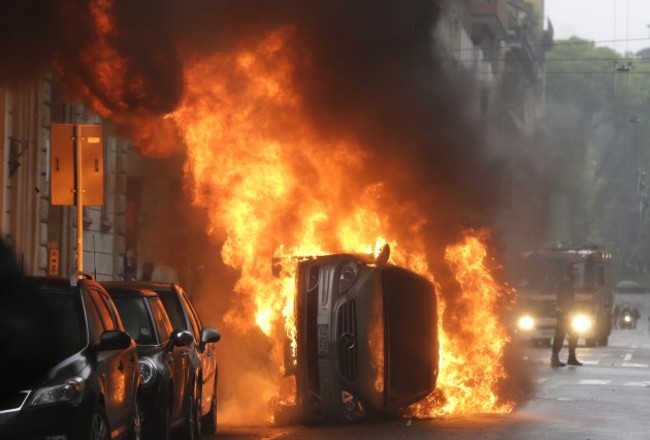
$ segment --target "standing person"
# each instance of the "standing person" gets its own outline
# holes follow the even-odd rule
[[[576,349],[579,335],[571,328],[570,321],[571,312],[574,307],[575,297],[574,284],[577,277],[579,269],[577,263],[569,263],[567,267],[566,273],[559,285],[557,295],[557,319],[552,348],[551,367],[561,367],[567,365],[559,360],[559,353],[563,345],[565,337],[568,332],[568,340],[569,354],[567,364],[575,366],[579,366],[584,365],[576,359]]]
[[[631,312],[632,316],[632,328],[635,329],[636,329],[637,321],[641,318],[639,310],[635,307],[634,307]]]
[[[620,313],[619,305],[617,304],[616,304],[613,311],[613,327],[614,329],[618,329],[618,328]]]

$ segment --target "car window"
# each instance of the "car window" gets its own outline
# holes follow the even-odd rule
[[[104,290],[97,289],[98,294],[106,305],[117,328],[115,329],[124,330],[124,326],[120,315],[116,309],[114,304],[110,296],[107,292],[103,291]]]
[[[88,291],[84,291],[83,296],[85,307],[88,319],[88,327],[90,335],[89,336],[90,343],[95,344],[99,343],[100,337],[104,330],[102,322],[99,314],[93,300],[92,300]]]
[[[192,331],[192,329],[188,326],[183,309],[183,307],[175,291],[163,290],[156,290],[162,302],[174,329],[187,330]]]
[[[191,324],[193,333],[196,341],[200,341],[200,325],[194,313],[193,307],[183,291],[180,291],[180,295],[183,302],[185,308],[188,312],[189,317]]]
[[[83,348],[87,342],[86,328],[84,320],[83,309],[80,303],[78,295],[72,295],[69,291],[65,291],[50,289],[39,289],[32,299],[49,315],[53,317],[49,331],[51,337],[49,343],[53,344],[55,356],[57,362],[72,355]]]
[[[104,300],[96,289],[87,289],[99,315],[104,331],[112,330],[116,330],[117,326],[109,309]]]
[[[157,327],[160,339],[163,344],[167,343],[171,334],[173,330],[173,327],[165,310],[160,299],[156,297],[148,297],[147,300],[153,313],[154,320]]]
[[[152,321],[146,304],[144,298],[137,296],[116,296],[113,300],[117,307],[124,323],[125,329],[138,345],[154,345],[158,343]]]

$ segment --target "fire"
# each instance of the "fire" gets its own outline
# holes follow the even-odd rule
[[[377,253],[389,233],[398,237],[399,231],[386,231],[387,214],[377,202],[386,190],[383,182],[361,187],[352,178],[362,170],[365,150],[352,139],[341,138],[327,145],[301,115],[301,102],[292,85],[293,56],[282,44],[291,35],[291,29],[282,29],[270,35],[253,50],[232,54],[220,54],[198,63],[186,72],[187,92],[181,107],[171,115],[181,129],[188,147],[187,176],[192,185],[194,204],[209,208],[210,228],[224,228],[228,236],[221,255],[226,263],[242,271],[236,290],[245,306],[243,311],[232,310],[225,318],[228,323],[245,333],[255,326],[274,341],[274,359],[278,375],[282,372],[283,343],[286,339],[295,340],[295,324],[293,315],[295,267],[285,267],[280,277],[273,276],[271,260],[283,255],[313,255],[345,251]],[[486,249],[478,237],[467,237],[466,242],[448,248],[446,256],[462,287],[467,316],[460,317],[464,323],[461,334],[446,334],[441,326],[441,368],[438,393],[416,409],[419,416],[442,413],[510,411],[512,404],[498,404],[493,387],[506,377],[501,362],[503,348],[508,339],[491,306],[500,295],[500,289],[484,265]],[[431,278],[423,249],[402,249],[397,241],[391,241],[393,262],[408,267]],[[436,406],[441,392],[444,396],[444,407]],[[291,396],[279,396],[283,400],[291,400]]]
[[[293,341],[295,350],[294,284],[295,266],[283,265],[279,273],[274,273],[273,261],[291,255],[317,255],[340,252],[362,252],[378,254],[385,243],[391,245],[391,262],[409,268],[434,280],[427,264],[424,224],[415,206],[391,196],[390,182],[367,180],[371,146],[361,145],[353,133],[323,133],[310,122],[299,89],[293,81],[298,55],[286,44],[294,37],[292,28],[286,27],[273,31],[255,46],[215,54],[203,59],[185,60],[183,97],[177,107],[165,117],[177,130],[186,147],[187,158],[184,169],[188,190],[194,205],[207,211],[210,233],[225,233],[226,239],[222,249],[222,260],[242,274],[235,287],[236,302],[223,320],[242,335],[258,332],[270,342],[269,365],[254,378],[250,369],[241,375],[252,389],[233,396],[246,411],[242,419],[250,421],[255,417],[250,406],[253,399],[291,402],[295,390],[283,381],[285,341]],[[508,339],[492,307],[503,292],[484,264],[486,250],[480,236],[469,235],[464,242],[447,248],[446,259],[461,285],[465,314],[459,334],[445,331],[446,310],[440,294],[441,369],[436,393],[412,409],[417,416],[426,417],[442,413],[501,412],[512,410],[512,403],[498,401],[494,388],[506,378],[502,363],[503,349]],[[99,97],[89,88],[80,92],[101,116],[117,117],[105,104],[118,110],[125,106],[119,90],[128,89],[127,96],[146,97],[149,90],[137,80],[125,82],[126,63],[109,43],[116,33],[110,20],[111,2],[96,0],[92,11],[97,30],[95,43],[84,47],[81,55],[86,65],[94,65],[96,88],[106,91]],[[266,406],[262,419],[271,416]],[[382,387],[381,378],[377,378],[376,387]]]
[[[462,293],[459,301],[464,305],[463,314],[457,317],[460,326],[452,332],[445,331],[444,320],[445,304],[439,304],[443,324],[440,328],[441,362],[438,383],[438,390],[425,401],[412,408],[415,414],[422,417],[444,414],[485,413],[508,413],[514,408],[514,402],[499,402],[495,389],[508,377],[503,365],[504,347],[510,340],[505,328],[497,318],[497,304],[513,292],[495,281],[487,265],[487,250],[485,242],[487,232],[482,231],[478,233],[466,235],[463,242],[452,245],[446,249],[445,258],[460,285]]]

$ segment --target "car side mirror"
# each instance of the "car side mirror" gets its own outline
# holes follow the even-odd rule
[[[116,330],[112,330],[110,331],[106,331],[101,335],[100,340],[97,346],[96,345],[98,351],[124,350],[130,346],[132,342],[132,338],[126,333],[122,331]]]
[[[174,330],[170,336],[170,346],[185,347],[190,346],[194,341],[194,337],[189,331],[185,330]]]
[[[200,350],[203,350],[206,344],[219,342],[221,338],[221,334],[215,329],[210,327],[204,327],[201,331]]]

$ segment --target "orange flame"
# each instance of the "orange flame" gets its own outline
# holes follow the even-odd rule
[[[245,306],[242,311],[230,310],[225,321],[245,333],[255,326],[274,341],[274,356],[279,376],[282,371],[282,347],[286,338],[295,339],[293,269],[276,278],[271,273],[271,260],[282,255],[311,255],[345,251],[376,252],[385,242],[383,235],[399,236],[399,232],[386,230],[388,215],[377,202],[386,190],[382,183],[361,187],[352,178],[362,171],[365,152],[354,140],[341,138],[328,146],[301,115],[301,100],[292,87],[292,54],[283,46],[292,29],[281,29],[268,36],[255,50],[234,54],[220,54],[198,63],[186,72],[187,94],[180,108],[171,115],[181,129],[188,147],[187,176],[192,183],[194,203],[208,208],[211,229],[226,229],[227,237],[222,253],[224,262],[242,271],[236,290]],[[510,411],[512,404],[498,404],[493,387],[506,376],[501,364],[503,348],[508,339],[490,307],[499,296],[499,288],[483,264],[486,249],[478,237],[468,237],[466,242],[449,248],[446,257],[463,288],[463,299],[468,305],[462,335],[447,335],[441,330],[441,369],[437,396],[418,406],[415,414],[423,416],[441,413]],[[401,249],[397,241],[392,240],[393,262],[410,268],[431,278],[423,249]],[[440,392],[444,395],[444,407],[432,405],[440,400]],[[269,387],[277,387],[275,380],[270,380]],[[290,401],[291,396],[279,396]]]
[[[504,348],[510,339],[506,329],[498,320],[496,307],[505,296],[512,295],[512,291],[497,283],[492,276],[487,265],[486,231],[466,235],[463,242],[447,247],[445,255],[445,259],[452,269],[461,288],[461,296],[458,300],[464,304],[465,315],[457,317],[460,325],[453,333],[444,331],[444,325],[440,327],[440,343],[441,359],[437,390],[425,401],[412,407],[416,415],[423,417],[445,414],[484,413],[508,413],[514,408],[514,402],[500,402],[495,391],[507,377],[504,365]],[[443,320],[445,304],[440,303],[440,313]]]
[[[295,390],[282,381],[285,340],[293,340],[295,350],[294,283],[295,267],[283,266],[280,276],[273,273],[273,260],[291,255],[313,255],[341,252],[377,253],[386,242],[391,246],[391,261],[434,280],[428,266],[423,234],[424,219],[418,218],[417,210],[407,202],[391,198],[389,182],[368,182],[362,179],[372,150],[362,145],[350,133],[322,133],[310,123],[297,88],[293,82],[295,54],[284,44],[292,37],[292,28],[282,28],[271,33],[255,47],[235,53],[222,52],[185,66],[185,95],[176,110],[165,117],[177,127],[187,149],[186,180],[194,205],[206,209],[209,220],[208,233],[225,232],[226,240],[222,249],[222,260],[242,273],[235,287],[238,303],[224,316],[225,323],[242,334],[258,332],[270,341],[269,365],[261,375],[253,376],[250,368],[240,374],[254,391],[236,394],[237,404],[247,408],[242,420],[251,421],[250,401],[256,397],[267,404],[274,400],[291,402]],[[445,305],[440,298],[441,367],[437,392],[413,408],[414,414],[423,418],[442,413],[507,412],[514,406],[508,402],[498,402],[494,389],[505,377],[502,356],[507,337],[492,307],[502,292],[484,264],[486,250],[481,237],[469,235],[463,243],[449,247],[445,257],[461,285],[467,313],[460,335],[444,332]],[[98,81],[106,90],[135,86],[120,83],[126,65],[108,43],[115,30],[101,18],[110,13],[110,1],[95,0],[94,18],[98,27],[97,52],[81,55],[89,63],[95,62]],[[112,113],[86,91],[96,111],[105,117]],[[271,417],[267,405],[260,417],[267,420]],[[400,216],[407,211],[411,218],[407,225]],[[238,419],[221,415],[221,420],[233,423]],[[375,386],[383,387],[379,377]]]

